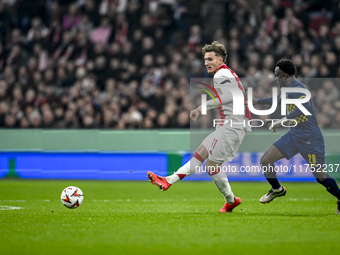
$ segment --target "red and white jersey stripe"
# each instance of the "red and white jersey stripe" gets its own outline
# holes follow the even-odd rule
[[[234,87],[235,89],[239,89],[244,93],[244,88],[239,78],[235,72],[224,64],[223,63],[216,71],[214,75],[213,82],[214,87],[217,91],[220,97],[228,97],[233,98],[231,92],[228,88]],[[247,127],[247,131],[251,131],[249,125],[247,125],[249,120],[251,120],[251,113],[248,107],[247,101],[244,98],[245,111],[243,115],[237,115],[233,114],[233,104],[232,100],[227,103],[218,106],[220,117],[222,120],[229,119],[235,123],[244,122],[246,127]],[[222,126],[224,122],[221,122],[220,125]],[[220,104],[218,100],[218,104]]]

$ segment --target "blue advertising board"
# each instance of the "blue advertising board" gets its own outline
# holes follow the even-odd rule
[[[0,152],[0,178],[5,177],[11,171],[21,178],[56,179],[80,179],[125,180],[146,180],[146,172],[151,171],[163,176],[168,175],[169,159],[167,152],[146,153],[140,152],[132,153],[120,152],[47,152]],[[260,164],[260,160],[263,154],[259,152],[245,152],[238,153],[232,161],[222,164],[222,170],[225,171],[230,180],[239,181],[261,181],[265,180]],[[289,181],[313,181],[315,180],[306,161],[299,154],[290,160],[282,159],[276,163],[280,180]],[[209,176],[205,171],[205,163],[198,170],[185,180],[211,180]],[[190,153],[184,153],[182,159],[182,164],[185,164],[190,158]]]

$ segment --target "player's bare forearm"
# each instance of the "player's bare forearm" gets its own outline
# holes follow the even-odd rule
[[[190,112],[190,118],[194,121],[196,121],[199,116],[201,116],[201,106],[199,106],[199,107],[195,109]]]

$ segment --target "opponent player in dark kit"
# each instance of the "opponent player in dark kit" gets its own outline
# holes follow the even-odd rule
[[[276,132],[276,128],[282,126],[282,121],[286,126],[285,122],[289,120],[295,119],[296,123],[292,122],[289,124],[296,124],[296,126],[292,126],[289,131],[273,144],[266,152],[261,159],[261,165],[264,169],[266,179],[273,188],[267,194],[261,197],[260,203],[270,203],[274,198],[286,195],[286,190],[279,182],[276,175],[274,163],[283,158],[290,159],[299,152],[309,164],[312,172],[318,183],[326,187],[326,190],[338,199],[337,204],[337,214],[340,214],[340,190],[336,182],[332,177],[328,175],[326,167],[333,167],[325,165],[325,148],[323,136],[318,126],[315,116],[311,99],[302,105],[312,114],[306,116],[300,109],[293,104],[287,105],[287,109],[288,115],[279,121],[272,122],[269,127],[272,132]],[[284,59],[277,62],[275,69],[275,79],[280,88],[284,87],[293,88],[302,88],[307,90],[305,85],[295,78],[296,68],[292,61],[287,59]],[[253,104],[267,104],[272,105],[272,97],[268,98],[263,98],[259,99],[253,98]],[[292,99],[300,99],[306,96],[302,93],[287,93],[287,98]],[[279,104],[282,98],[279,95],[278,102]]]

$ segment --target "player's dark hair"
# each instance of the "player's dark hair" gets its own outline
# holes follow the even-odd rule
[[[291,60],[287,59],[281,59],[283,60],[279,60],[276,65],[277,66],[285,73],[289,75],[295,75],[296,71],[295,65],[294,64]]]
[[[203,48],[202,46],[202,55],[204,56],[206,52],[215,52],[215,55],[218,56],[222,57],[224,62],[226,61],[227,56],[227,52],[224,45],[219,43],[218,41],[215,41],[211,43],[213,44],[205,44]]]

